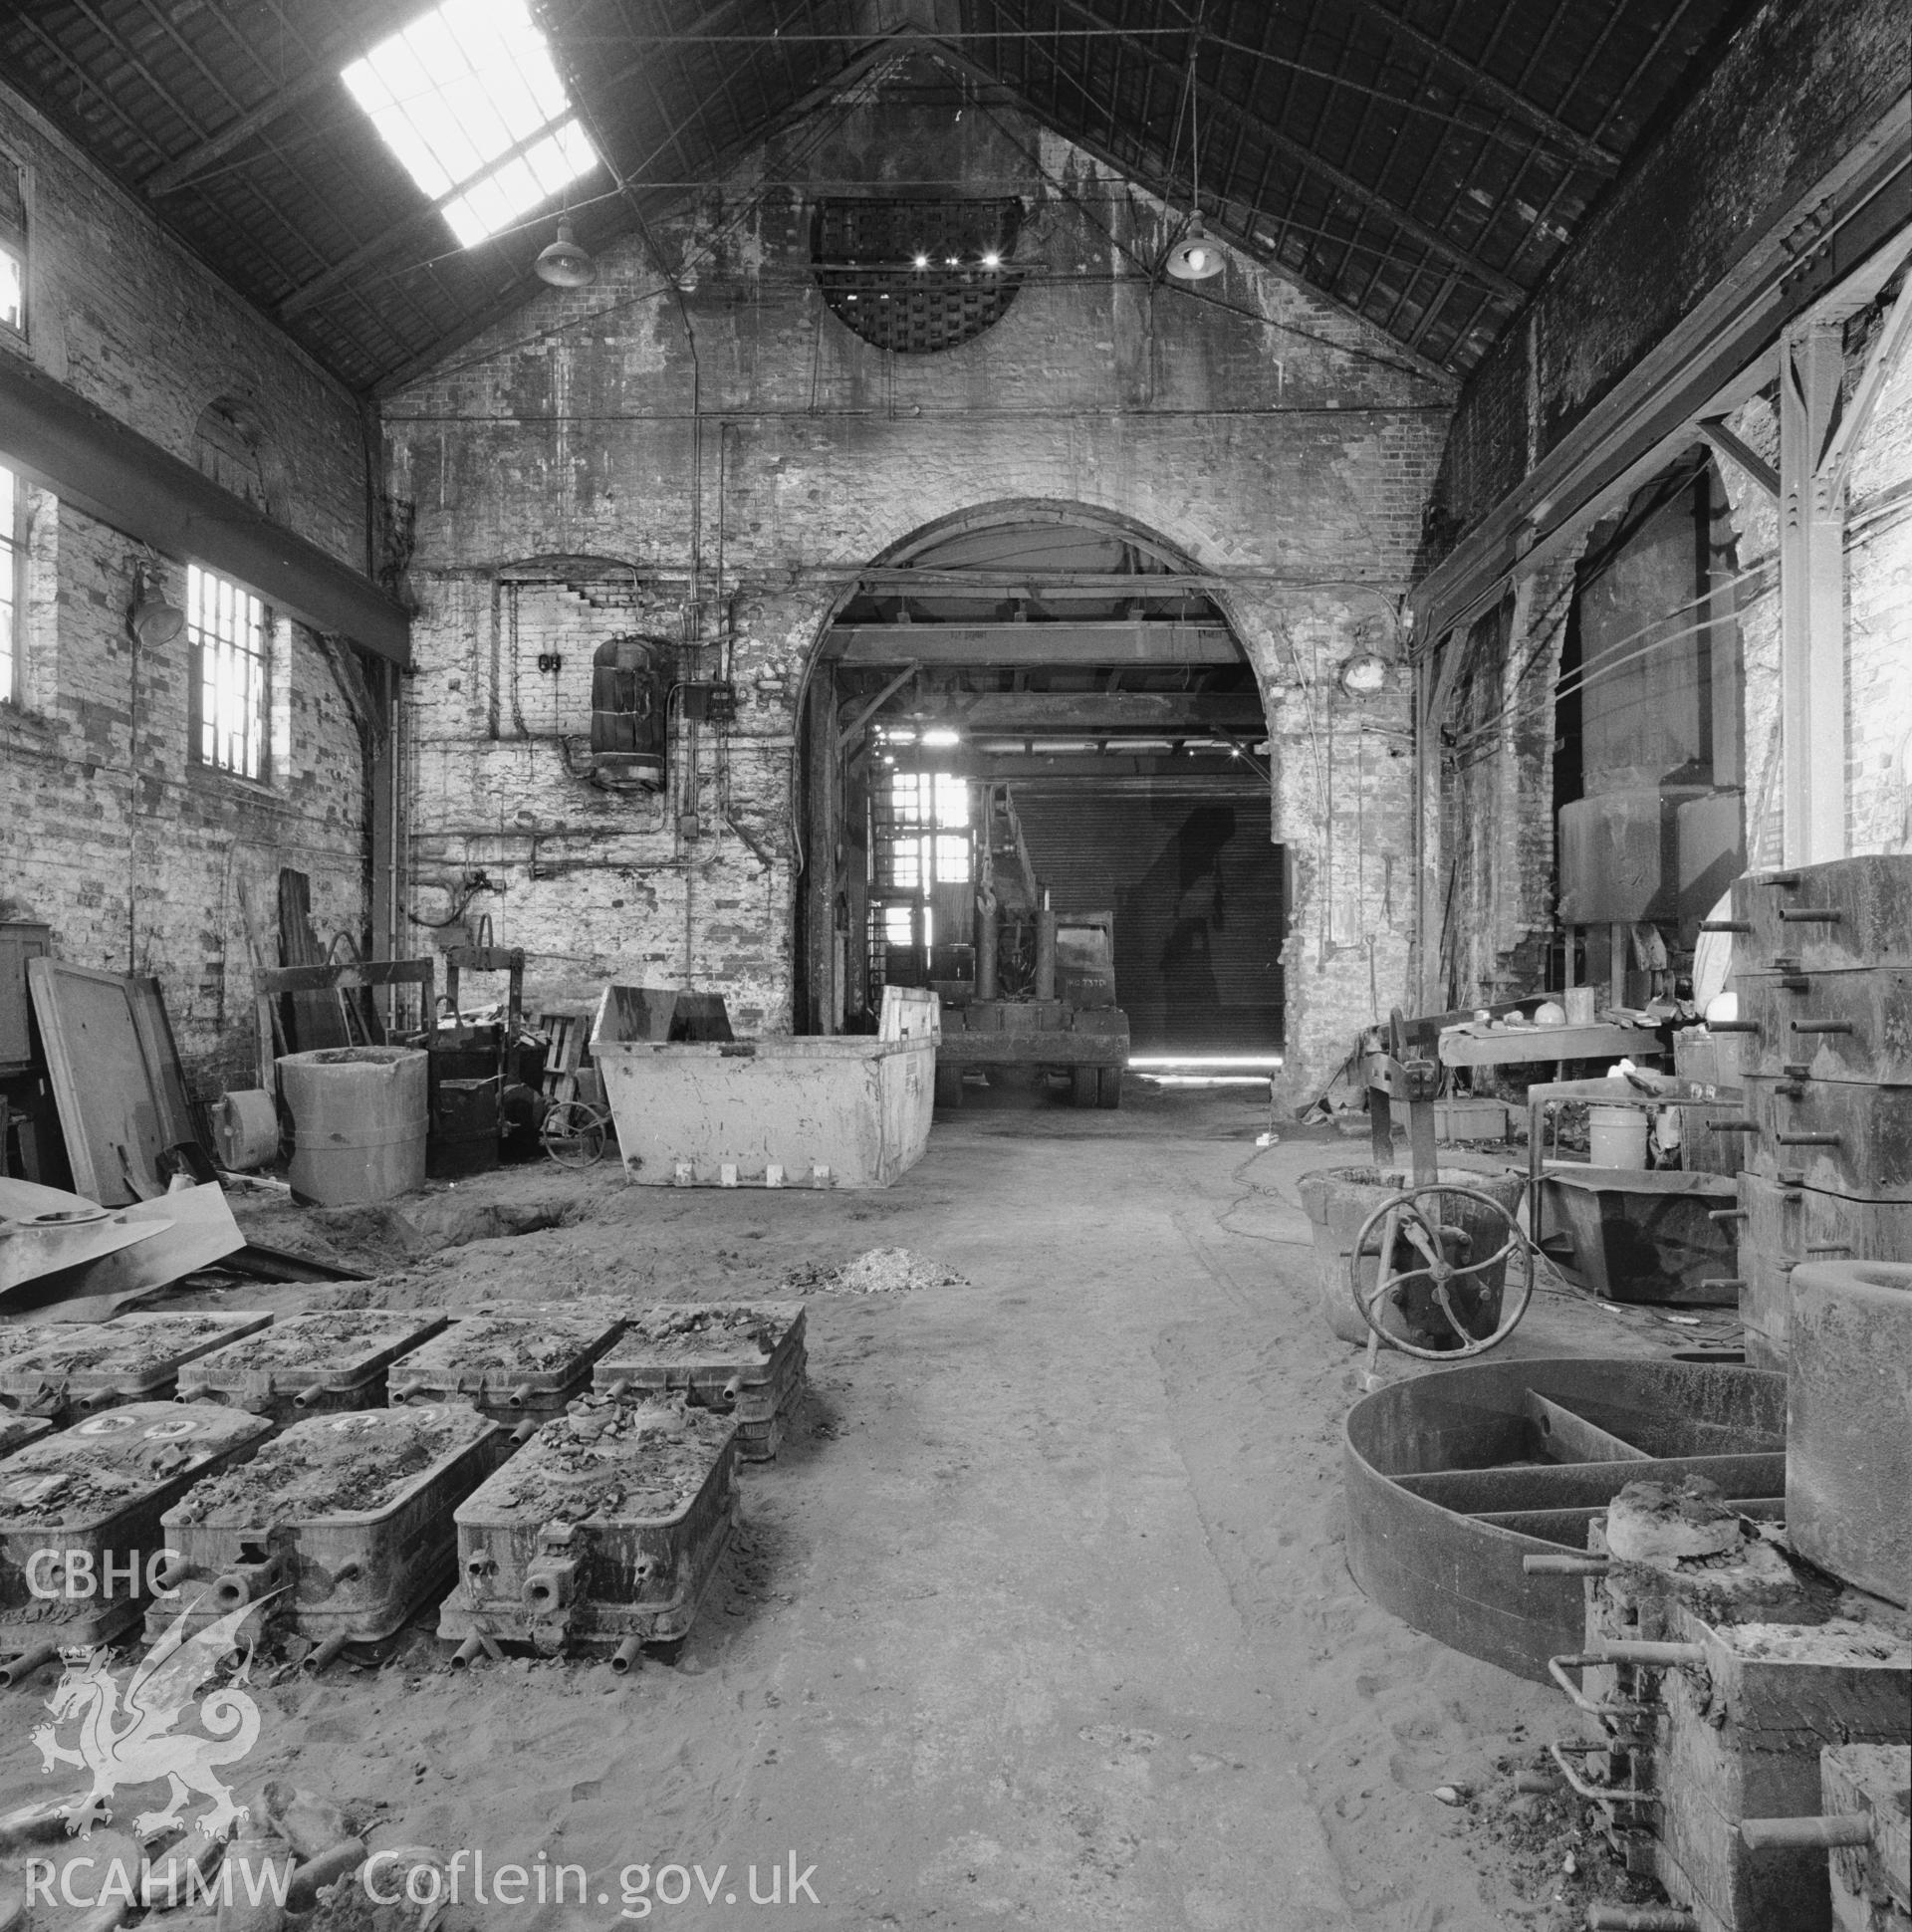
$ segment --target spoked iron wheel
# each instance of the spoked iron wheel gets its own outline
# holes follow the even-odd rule
[[[1483,1353],[1499,1344],[1524,1317],[1534,1290],[1533,1250],[1509,1209],[1483,1191],[1449,1183],[1427,1183],[1409,1189],[1380,1204],[1362,1225],[1349,1253],[1349,1271],[1354,1300],[1365,1323],[1382,1344],[1427,1360],[1450,1361]],[[1390,1309],[1410,1327],[1417,1318],[1424,1330],[1438,1335],[1443,1346],[1424,1345],[1384,1320]],[[1522,1263],[1519,1293],[1510,1301],[1503,1277],[1517,1252]],[[1480,1332],[1481,1313],[1490,1303],[1497,1284],[1501,1284],[1499,1312],[1488,1332]],[[1378,1260],[1374,1283],[1362,1283],[1363,1260]],[[1419,1258],[1418,1265],[1402,1266],[1403,1247]],[[1485,1244],[1492,1250],[1475,1260],[1474,1249]]]
[[[608,1115],[604,1110],[586,1101],[557,1102],[548,1110],[541,1132],[541,1144],[553,1160],[568,1167],[583,1168],[595,1164],[603,1154],[607,1141]]]

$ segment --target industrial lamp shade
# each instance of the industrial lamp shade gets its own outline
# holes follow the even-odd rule
[[[1206,236],[1202,215],[1197,211],[1192,217],[1188,229],[1170,251],[1166,263],[1166,273],[1172,278],[1190,282],[1210,279],[1222,271],[1224,264],[1221,248]]]
[[[594,257],[575,241],[572,225],[568,218],[560,218],[556,239],[537,256],[534,266],[536,276],[549,285],[561,288],[585,287],[595,280],[597,271]]]
[[[162,591],[152,583],[142,568],[136,574],[133,600],[127,620],[132,633],[142,647],[155,648],[171,642],[181,634],[186,622],[185,612],[167,600]]]

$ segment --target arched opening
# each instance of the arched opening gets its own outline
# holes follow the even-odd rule
[[[193,455],[195,466],[206,476],[265,515],[278,516],[284,499],[278,454],[255,409],[242,398],[224,394],[211,400],[201,411],[194,428]]]
[[[1270,842],[1270,744],[1259,684],[1211,579],[1154,534],[1076,505],[1010,504],[972,511],[915,534],[863,571],[824,630],[809,681],[802,737],[806,862],[800,916],[798,1023],[819,1033],[871,1027],[886,983],[933,987],[951,1006],[975,1002],[993,983],[1007,999],[1034,999],[1035,908],[1047,904],[1060,928],[1055,996],[1121,1007],[1135,1057],[1272,1055],[1282,1044],[1283,852]],[[984,934],[979,899],[1000,904],[993,934]]]

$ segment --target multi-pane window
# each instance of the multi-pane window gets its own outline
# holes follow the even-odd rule
[[[549,200],[598,166],[598,158],[571,103],[549,49],[524,0],[445,0],[345,69],[344,82],[419,188],[434,200],[461,245],[474,246]]]
[[[10,471],[0,467],[0,701],[12,700],[17,689],[24,575],[21,538],[23,492],[18,478]]]
[[[196,697],[196,755],[201,763],[251,779],[264,778],[268,647],[267,613],[262,600],[239,585],[193,564],[187,570],[187,633],[193,656]]]
[[[890,780],[889,812],[878,846],[879,882],[900,892],[914,893],[936,884],[966,883],[970,876],[969,793],[963,778],[937,773],[897,773]]]
[[[25,334],[26,230],[26,210],[17,167],[0,155],[0,327],[18,334]]]

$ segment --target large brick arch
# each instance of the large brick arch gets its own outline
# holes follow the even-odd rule
[[[886,528],[870,533],[881,541],[866,561],[868,569],[893,567],[957,534],[1039,520],[1127,538],[1157,553],[1182,572],[1223,577],[1223,567],[1203,556],[1200,535],[1192,531],[1171,535],[1116,508],[1082,499],[1029,496],[995,498],[951,509],[927,521],[891,517]],[[1269,682],[1261,656],[1248,643],[1253,627],[1245,622],[1230,590],[1220,587],[1208,593],[1223,614],[1236,644],[1256,674],[1266,707]],[[817,626],[803,670],[806,682],[832,624],[856,592],[854,582],[840,590]],[[920,511],[920,500],[910,507]]]

